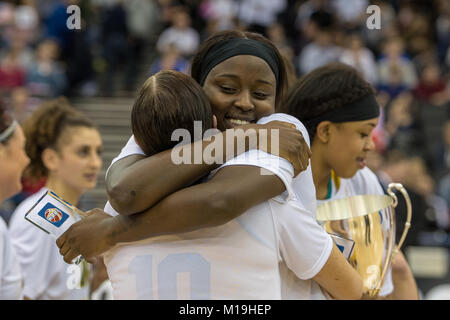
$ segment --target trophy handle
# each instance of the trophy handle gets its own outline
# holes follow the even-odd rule
[[[401,192],[405,199],[407,207],[407,216],[403,232],[399,242],[396,246],[395,251],[394,249],[394,254],[398,252],[403,244],[409,229],[411,225],[412,212],[412,208],[410,198],[405,188],[399,183],[390,183],[387,190],[388,194],[392,197],[394,201],[393,205],[394,209],[398,204],[398,200],[396,196],[392,190],[392,188],[398,189]]]

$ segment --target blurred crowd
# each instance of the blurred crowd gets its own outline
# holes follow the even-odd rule
[[[132,93],[139,84],[136,75],[142,73],[149,75],[168,69],[189,73],[190,60],[203,41],[214,32],[229,29],[249,30],[264,34],[280,49],[289,67],[291,81],[318,67],[331,62],[338,61],[352,65],[375,87],[383,115],[373,135],[378,151],[370,155],[368,163],[386,186],[390,181],[401,182],[410,191],[415,215],[407,244],[424,245],[434,241],[450,247],[450,122],[449,118],[450,98],[450,1],[446,0],[186,0],[18,0],[0,2],[0,92],[16,118],[21,122],[43,100],[61,96],[114,96],[121,90]],[[72,4],[81,8],[81,30],[67,29],[67,9]],[[366,23],[370,14],[365,11],[371,4],[380,7],[380,29],[369,29]],[[141,69],[148,62],[146,69]]]

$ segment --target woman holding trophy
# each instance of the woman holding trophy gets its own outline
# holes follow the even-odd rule
[[[379,106],[375,98],[374,89],[357,72],[354,68],[343,64],[335,63],[316,69],[303,77],[294,85],[280,111],[294,116],[304,123],[310,136],[312,156],[311,163],[318,205],[326,201],[361,195],[383,195],[384,192],[376,176],[366,165],[365,160],[366,154],[374,149],[374,145],[371,139],[371,132],[377,126],[379,115]],[[370,295],[395,299],[418,299],[417,286],[404,256],[399,251],[395,256],[390,267],[384,270],[385,278],[379,293]],[[365,264],[360,259],[367,259],[372,254],[366,249],[360,249],[358,253],[360,258],[358,262],[360,266]],[[382,221],[379,230],[393,228],[387,224],[388,218],[383,223],[381,211],[378,219]],[[331,224],[336,230],[342,227],[337,218]],[[371,233],[366,233],[365,239],[369,238]],[[355,251],[359,250],[356,244]],[[347,232],[341,232],[342,236]]]

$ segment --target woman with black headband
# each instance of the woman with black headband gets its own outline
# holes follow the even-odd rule
[[[25,152],[25,138],[22,130],[19,124],[8,115],[2,105],[0,105],[0,199],[0,203],[6,199],[21,191],[22,187],[21,181],[22,173],[30,161]],[[22,298],[22,277],[18,259],[11,243],[6,225],[0,217],[0,300],[11,299],[18,299]]]
[[[86,241],[91,242],[101,234],[107,238],[111,233],[118,245],[105,253],[105,261],[116,299],[174,299],[184,297],[194,299],[281,299],[279,265],[283,260],[303,284],[299,292],[301,299],[313,299],[323,296],[318,284],[337,299],[355,299],[361,296],[362,280],[333,243],[331,237],[317,224],[311,204],[315,207],[314,185],[310,166],[294,180],[303,187],[297,194],[292,193],[293,168],[287,161],[257,150],[252,151],[228,161],[206,180],[174,193],[161,201],[146,212],[147,218],[138,213],[130,217],[122,216],[111,217],[98,223],[91,231]],[[206,95],[194,80],[180,73],[166,71],[159,73],[147,80],[139,92],[132,111],[132,128],[137,142],[147,156],[167,149],[173,130],[183,128],[193,135],[192,122],[201,120],[207,129],[213,126],[212,115]],[[171,213],[178,214],[179,225],[186,223],[196,227],[203,216],[214,215],[213,220],[226,222],[220,211],[216,213],[202,201],[217,194],[231,196],[232,201],[248,203],[241,190],[267,195],[275,189],[276,198],[248,208],[243,214],[235,213],[238,218],[220,226],[194,231],[148,238],[148,230],[158,231],[162,221]],[[58,239],[62,254],[72,251],[73,240],[81,239],[78,222],[70,228],[66,241]],[[259,120],[259,122],[281,119],[292,122],[307,137],[307,130],[295,118],[285,115],[273,114]],[[176,273],[190,273],[190,281],[176,281]],[[170,87],[178,87],[177,95],[166,94]],[[104,211],[114,214],[111,207],[107,205]],[[272,175],[265,175],[260,171],[265,168]],[[223,209],[233,211],[236,206]]]
[[[192,65],[192,76],[203,88],[208,98],[217,121],[217,128],[221,131],[232,128],[252,129],[266,129],[270,136],[270,129],[279,129],[279,155],[294,164],[295,175],[306,169],[309,162],[310,151],[301,133],[288,124],[273,122],[263,125],[255,124],[258,119],[275,112],[276,105],[280,102],[287,89],[287,79],[285,67],[281,55],[273,44],[263,36],[248,32],[226,31],[215,34],[206,41],[195,56]],[[119,156],[115,158],[107,173],[107,190],[111,206],[107,203],[107,208],[114,210],[123,215],[129,215],[139,212],[144,212],[167,196],[190,185],[221,165],[218,163],[184,164],[178,165],[173,163],[170,150],[146,157],[143,151],[136,144],[135,137],[131,137]],[[233,190],[225,190],[208,199],[198,195],[198,203],[205,202],[205,213],[200,217],[198,212],[184,212],[184,216],[193,218],[180,220],[177,212],[170,212],[162,219],[156,232],[149,231],[148,236],[193,230],[225,223],[245,211],[248,207],[273,197],[279,193],[271,182],[262,190],[256,182],[252,189],[238,182]],[[103,240],[104,247],[86,242],[78,243],[84,254],[91,257],[101,253],[111,246],[108,240]],[[201,153],[208,147],[209,142],[197,141],[191,145],[191,151],[200,147]],[[224,150],[222,164],[239,153],[235,150]],[[229,195],[231,191],[240,193],[246,201],[237,201]],[[226,135],[224,131],[222,138],[226,146]]]
[[[217,119],[217,128],[221,131],[232,128],[253,129],[268,129],[270,139],[270,129],[280,129],[280,155],[290,161],[294,166],[296,174],[306,169],[309,159],[309,149],[298,131],[279,123],[272,123],[265,125],[256,125],[256,121],[262,117],[273,113],[287,90],[287,77],[285,67],[280,54],[274,45],[263,36],[249,32],[225,31],[210,37],[202,46],[193,59],[191,75],[202,86],[209,100],[213,113]],[[132,214],[149,208],[166,196],[192,183],[217,168],[220,164],[175,165],[172,161],[170,152],[164,152],[146,159],[141,155],[135,155],[136,145],[132,137],[119,157],[114,159],[107,176],[107,192],[112,205],[120,214]],[[224,150],[224,162],[236,154],[227,154],[228,150]],[[203,142],[202,151],[208,146]],[[125,158],[124,154],[135,154]],[[226,136],[223,132],[223,141],[226,141]],[[196,148],[194,143],[192,150]]]
[[[371,136],[372,130],[376,127],[380,113],[372,86],[361,77],[354,68],[340,63],[333,63],[314,70],[300,79],[291,89],[286,100],[278,110],[296,117],[305,124],[311,139],[311,164],[318,203],[329,200],[363,194],[385,194],[376,176],[366,165],[365,160],[367,153],[374,150],[374,146]],[[380,292],[380,296],[396,299],[417,299],[417,287],[404,257],[400,252],[393,263],[393,274],[389,271]]]
[[[221,225],[237,217],[250,208],[283,192],[285,187],[276,175],[261,175],[259,168],[241,165],[236,167],[233,175],[223,173],[225,169],[221,169],[220,173],[228,179],[226,184],[205,189],[201,189],[206,183],[183,189],[167,197],[150,209],[145,209],[154,203],[155,197],[147,186],[159,181],[159,194],[166,189],[168,184],[189,176],[182,171],[190,171],[190,178],[177,188],[185,186],[199,178],[209,170],[199,172],[203,165],[197,165],[197,177],[191,173],[195,171],[195,166],[182,165],[169,172],[150,166],[151,161],[161,160],[164,152],[142,160],[136,155],[125,157],[130,154],[144,154],[132,138],[119,156],[120,162],[114,163],[107,175],[107,180],[121,179],[126,181],[128,185],[121,197],[130,198],[130,191],[134,191],[134,198],[141,208],[129,201],[130,209],[125,206],[125,211],[121,212],[119,197],[113,193],[112,205],[122,213],[131,213],[129,217],[123,215],[112,218],[105,217],[101,210],[94,211],[90,217],[72,226],[57,242],[67,262],[80,254],[89,259],[111,248],[115,243],[135,241],[165,234],[181,233],[202,228]],[[270,43],[266,46],[267,39],[250,33],[226,32],[215,36],[206,42],[194,60],[192,75],[199,83],[203,83],[203,88],[210,101],[219,129],[236,128],[237,124],[255,121],[263,116],[273,113],[276,103],[280,101],[284,88],[285,70],[277,51]],[[304,250],[296,250],[304,253],[315,252],[305,260],[314,261],[319,257],[323,261],[314,265],[306,277],[310,279],[323,266],[322,262],[331,257],[331,240],[320,236],[314,240],[306,241]],[[301,202],[311,212],[304,217],[312,217],[315,210],[315,199],[310,166],[305,174],[310,178],[298,196],[309,200]],[[347,281],[340,297],[353,295],[353,282]],[[130,170],[122,163],[130,162],[139,160],[134,169]],[[280,143],[292,143],[293,141],[280,136]],[[162,168],[173,165],[168,157],[166,163],[162,162]],[[334,284],[347,278],[335,275]],[[114,213],[114,209],[107,203],[105,211]],[[268,52],[265,57],[256,51],[272,51],[272,57]],[[134,108],[145,100],[138,96]],[[312,289],[306,293],[304,298],[312,298]],[[133,269],[142,273],[142,267],[134,265]],[[303,231],[314,229],[302,224]],[[239,264],[253,261],[248,257]],[[327,276],[323,274],[321,280],[327,282]],[[139,133],[134,137],[142,143]],[[255,40],[259,45],[259,49],[255,49]],[[165,87],[158,90],[158,95],[162,92]],[[157,178],[163,173],[165,179]],[[333,260],[346,262],[343,258]],[[240,296],[244,296],[246,292],[239,292]],[[193,189],[203,191],[192,193]],[[214,169],[217,165],[213,165],[209,168]],[[152,217],[152,210],[157,213]],[[146,212],[132,214],[143,210]],[[317,225],[313,219],[312,226]],[[163,211],[156,209],[163,207]]]

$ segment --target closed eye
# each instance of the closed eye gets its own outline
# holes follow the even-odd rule
[[[222,92],[223,92],[227,94],[232,94],[236,92],[236,89],[231,87],[224,86],[220,85],[222,86],[219,86]]]
[[[265,99],[270,95],[262,92],[254,92],[253,95],[258,99]]]

